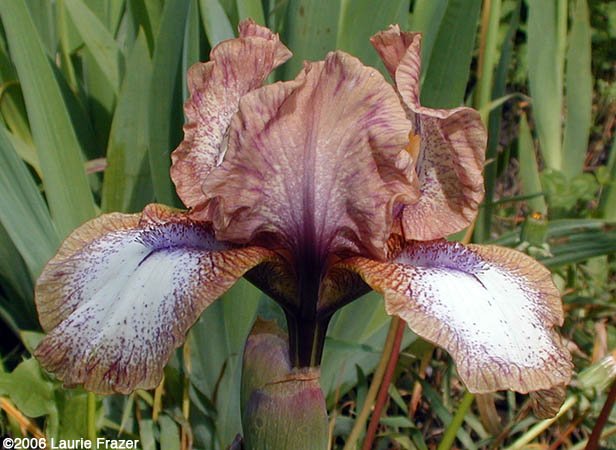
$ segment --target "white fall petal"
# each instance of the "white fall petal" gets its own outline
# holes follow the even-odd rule
[[[523,393],[547,389],[568,382],[571,376],[571,364],[568,352],[561,343],[553,327],[562,324],[562,308],[558,291],[552,282],[549,271],[531,258],[517,251],[495,246],[465,246],[441,240],[414,244],[406,248],[391,262],[378,262],[360,258],[353,258],[344,264],[357,271],[372,288],[384,294],[386,311],[405,320],[413,331],[422,337],[445,348],[454,358],[460,376],[470,391],[478,393],[510,388]]]
[[[160,382],[163,369],[172,351],[183,343],[187,331],[206,307],[223,293],[248,270],[268,256],[270,252],[257,248],[235,248],[215,240],[210,229],[190,220],[183,214],[158,205],[150,205],[142,215],[111,214],[99,217],[77,229],[65,242],[58,253],[47,265],[37,283],[37,306],[43,327],[48,333],[36,350],[36,355],[43,367],[53,372],[68,386],[83,384],[86,389],[99,393],[130,392],[137,388],[153,388]]]

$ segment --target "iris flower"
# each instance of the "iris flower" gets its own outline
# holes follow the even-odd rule
[[[239,25],[239,38],[225,41],[212,50],[209,62],[194,65],[187,74],[190,96],[185,105],[184,139],[172,155],[171,176],[187,212],[152,203],[140,214],[105,214],[74,230],[44,269],[36,285],[36,302],[41,323],[47,334],[36,350],[36,358],[68,386],[82,385],[88,390],[103,394],[154,388],[160,382],[165,364],[204,310],[243,275],[278,302],[286,312],[292,363],[299,368],[319,365],[328,322],[335,311],[372,288],[383,294],[386,311],[403,319],[416,334],[446,349],[454,359],[460,377],[470,391],[481,393],[504,389],[533,393],[546,414],[555,413],[572,370],[570,357],[554,328],[563,322],[562,303],[549,271],[530,257],[511,249],[486,245],[462,245],[443,238],[471,225],[483,196],[483,171],[486,134],[477,111],[463,107],[447,110],[426,108],[419,104],[420,34],[401,32],[396,25],[373,36],[372,42],[395,83],[392,87],[379,72],[343,51],[330,52],[324,61],[307,62],[295,80],[263,85],[271,71],[291,57],[290,52],[269,29],[247,20]]]

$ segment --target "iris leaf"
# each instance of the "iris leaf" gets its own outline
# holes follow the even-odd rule
[[[201,15],[206,35],[212,48],[220,42],[224,40],[233,38],[235,35],[233,28],[223,8],[218,0],[200,0]]]
[[[67,10],[72,18],[74,24],[94,58],[99,69],[105,76],[113,88],[116,94],[119,92],[123,71],[124,60],[118,44],[102,22],[97,17],[81,0],[63,0],[66,2]]]
[[[26,106],[35,144],[38,150],[44,185],[51,212],[60,235],[65,236],[77,226],[94,215],[94,204],[86,176],[79,144],[68,111],[49,61],[44,51],[33,22],[23,0],[5,0],[0,3],[0,10],[9,43],[10,50],[23,89]]]
[[[446,9],[437,34],[435,40],[421,93],[421,101],[423,105],[440,108],[452,108],[462,104],[470,72],[470,66],[475,40],[475,33],[481,5],[481,0],[450,0]]]
[[[587,0],[578,0],[568,41],[568,45],[566,72],[566,94],[567,114],[565,123],[563,149],[564,155],[562,171],[570,178],[581,173],[586,155],[591,124],[592,94],[591,53],[591,32]]]
[[[149,163],[147,157],[149,84],[143,80],[149,80],[151,73],[151,65],[145,35],[141,31],[129,56],[127,71],[113,120],[107,151],[107,167],[103,184],[102,207],[104,211],[137,212],[153,200],[153,190],[150,182]]]
[[[49,212],[27,168],[15,152],[3,126],[0,130],[0,186],[2,193],[0,197],[0,220],[15,245],[24,259],[33,279],[37,277],[42,267],[53,254],[59,244],[58,236],[50,217]]]
[[[405,30],[410,4],[410,0],[388,0],[381,2],[379,7],[375,11],[372,0],[358,0],[351,2],[344,2],[342,7],[337,37],[336,48],[343,50],[359,58],[364,64],[379,68],[384,75],[386,72],[376,52],[369,43],[370,37],[379,31],[386,29],[391,24],[399,24],[401,29]]]
[[[533,116],[535,120],[542,155],[547,167],[560,170],[563,164],[561,149],[561,119],[562,97],[562,63],[559,58],[557,29],[558,25],[556,1],[538,2],[529,2],[528,31],[528,76],[530,92],[533,99]]]
[[[301,69],[304,60],[314,61],[324,59],[328,51],[336,48],[338,29],[342,2],[326,0],[290,0],[288,5],[283,42],[293,51],[294,55],[284,66],[284,79],[293,79]],[[365,41],[363,45],[369,45]]]
[[[149,159],[156,200],[167,205],[175,205],[179,203],[169,175],[170,161],[170,153],[181,140],[183,119],[181,106],[182,102],[180,85],[186,81],[180,79],[180,65],[185,26],[188,10],[189,0],[171,0],[166,2],[160,27],[156,38],[149,98],[150,98],[149,109],[150,113],[149,126]]]
[[[522,190],[525,194],[530,195],[542,192],[542,189],[536,157],[534,144],[527,120],[526,116],[523,112],[520,118],[520,132],[518,143],[518,154],[520,166],[520,174]],[[548,214],[544,196],[539,195],[528,199],[527,203],[533,212],[538,212],[544,215]]]

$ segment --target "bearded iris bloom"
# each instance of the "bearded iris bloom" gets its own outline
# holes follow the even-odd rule
[[[395,84],[390,86],[379,72],[342,51],[330,52],[324,61],[306,63],[295,80],[263,85],[269,73],[292,55],[273,32],[247,19],[239,25],[239,38],[225,41],[212,50],[209,62],[195,65],[188,73],[189,98],[185,105],[185,138],[172,155],[171,177],[188,212],[152,203],[141,214],[104,214],[73,231],[44,269],[36,285],[36,301],[42,327],[48,333],[35,352],[38,360],[68,386],[80,385],[100,394],[155,388],[172,351],[181,345],[188,330],[206,308],[244,275],[283,307],[288,323],[291,361],[297,368],[319,365],[328,322],[334,312],[370,289],[383,293],[386,311],[403,319],[416,334],[445,348],[455,360],[460,378],[473,393],[506,389],[534,393],[548,414],[554,414],[572,370],[570,357],[553,327],[563,322],[562,302],[548,270],[526,255],[510,249],[479,245],[462,246],[442,238],[471,225],[484,192],[482,174],[486,136],[478,112],[469,108],[429,109],[419,104],[420,34],[403,33],[395,25],[371,38]]]

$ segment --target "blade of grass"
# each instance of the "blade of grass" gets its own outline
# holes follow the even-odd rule
[[[587,0],[577,0],[569,41],[569,45],[567,53],[566,74],[566,95],[567,113],[564,132],[563,151],[566,156],[563,160],[563,173],[569,177],[573,177],[581,173],[587,151],[591,122],[592,96],[591,51],[591,32]]]
[[[575,396],[570,397],[564,402],[556,416],[552,418],[543,420],[532,427],[527,431],[510,446],[505,449],[507,450],[517,450],[525,448],[531,441],[548,428],[577,403],[579,397]]]
[[[65,236],[77,226],[93,216],[95,212],[93,200],[82,161],[80,147],[60,90],[29,13],[23,0],[3,0],[0,4],[0,10],[9,43],[10,50],[23,88],[25,102],[36,146],[38,151],[46,194],[55,223],[60,236]]]
[[[102,200],[102,209],[106,212],[114,211],[131,212],[139,211],[148,203],[153,202],[153,190],[150,182],[149,163],[147,157],[149,86],[144,80],[150,80],[151,66],[145,34],[140,32],[128,59],[128,66],[112,125],[107,152],[107,161],[108,165],[104,178]]]
[[[451,425],[453,418],[452,414],[446,409],[441,400],[438,393],[434,390],[430,384],[424,380],[416,377],[416,380],[420,382],[422,386],[424,396],[431,406],[433,410],[444,424],[447,428]],[[458,427],[457,429],[456,436],[465,447],[469,449],[475,449],[478,447],[475,446],[471,437],[465,429]]]
[[[188,10],[189,0],[170,0],[165,3],[162,20],[156,40],[150,89],[149,118],[149,155],[150,167],[156,200],[169,205],[175,205],[180,204],[169,176],[170,160],[170,153],[181,140],[182,112],[181,85],[184,81],[179,79],[184,33]]]
[[[549,268],[554,269],[565,265],[584,261],[595,256],[607,255],[616,252],[616,233],[602,233],[590,232],[588,233],[580,233],[571,236],[565,244],[557,245],[553,245],[551,249],[553,256],[537,258]]]
[[[463,101],[469,75],[477,25],[481,4],[481,0],[450,0],[440,25],[435,41],[421,94],[421,101],[423,105],[440,108],[452,108],[460,105]]]
[[[451,422],[446,430],[442,440],[436,450],[449,450],[453,444],[458,431],[462,425],[466,411],[470,408],[475,396],[469,392],[466,391]]]
[[[335,48],[341,9],[341,1],[319,0],[290,0],[288,5],[286,21],[283,36],[283,40],[294,53],[293,57],[284,65],[284,74],[283,79],[293,79],[301,69],[304,60],[313,61],[323,59],[327,52]]]

